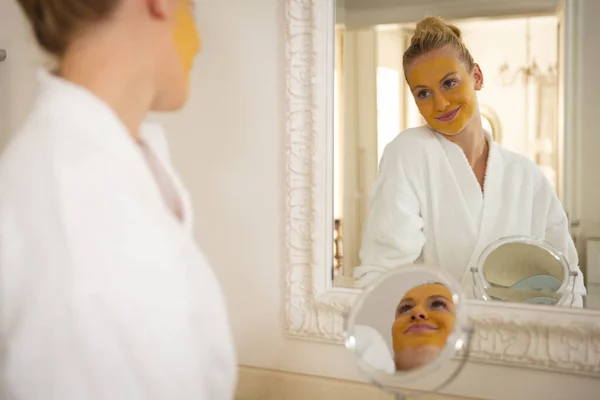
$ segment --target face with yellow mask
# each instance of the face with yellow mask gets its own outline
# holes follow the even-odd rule
[[[181,61],[181,65],[185,80],[189,83],[190,74],[193,66],[193,61],[200,50],[201,42],[200,37],[193,15],[193,2],[190,0],[179,0],[179,4],[176,13],[173,36],[176,49]]]
[[[464,130],[475,115],[479,113],[476,95],[476,91],[481,89],[484,80],[479,66],[475,65],[472,71],[468,71],[464,64],[459,58],[457,53],[452,47],[446,47],[428,52],[414,60],[407,68],[406,77],[417,106],[428,125],[438,132],[447,135],[456,135]]]
[[[406,370],[415,368],[434,360],[445,345],[449,336],[454,331],[455,315],[455,308],[450,290],[442,284],[436,283],[419,285],[413,288],[406,293],[396,308],[395,320],[392,326],[392,338],[395,362],[397,370]]]
[[[169,27],[168,38],[166,42],[167,54],[161,54],[160,67],[161,72],[158,84],[159,88],[156,100],[152,108],[156,111],[166,111],[179,109],[185,104],[189,96],[190,77],[195,57],[200,52],[201,40],[194,17],[192,0],[170,0],[172,5]]]

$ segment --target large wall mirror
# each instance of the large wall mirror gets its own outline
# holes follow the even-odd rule
[[[335,287],[362,288],[370,281],[364,277],[396,266],[421,262],[442,264],[446,268],[454,268],[455,278],[466,283],[466,292],[476,297],[474,270],[480,268],[485,247],[510,236],[532,237],[552,246],[564,259],[564,268],[578,274],[568,289],[579,293],[582,299],[571,305],[580,307],[595,307],[594,292],[586,290],[585,259],[576,253],[576,236],[568,219],[568,186],[564,183],[570,167],[565,161],[566,136],[564,126],[565,116],[563,83],[565,79],[563,32],[563,16],[560,2],[546,2],[543,7],[521,13],[483,10],[454,8],[451,13],[429,1],[426,16],[401,10],[414,10],[414,5],[398,1],[341,0],[336,2],[333,75],[333,258],[331,276]],[[480,120],[479,124],[470,123],[463,132],[446,134],[429,124],[421,106],[426,108],[447,96],[451,99],[447,106],[451,107],[455,93],[442,87],[415,93],[414,75],[425,81],[439,72],[429,65],[444,63],[446,55],[432,57],[426,53],[403,66],[403,56],[417,32],[417,23],[428,15],[442,17],[444,22],[460,29],[460,40],[483,74],[483,86],[476,89],[476,109],[471,118]],[[495,150],[488,150],[485,178],[491,187],[481,186],[480,198],[471,197],[468,178],[476,178],[474,170],[455,154],[464,136],[479,130],[486,132]],[[511,286],[540,280],[524,273],[511,280]],[[546,185],[544,196],[524,189],[520,185]],[[432,146],[405,137],[412,136],[430,137],[439,142]],[[531,179],[512,172],[514,161],[523,166],[525,175],[537,175]],[[512,203],[508,199],[513,191],[522,191],[522,196]],[[553,226],[567,215],[561,228]],[[420,93],[427,93],[429,100],[419,99]],[[522,272],[531,260],[522,260]],[[441,105],[433,114],[446,112]],[[493,163],[493,157],[504,158],[500,163]],[[427,155],[409,156],[424,151]]]
[[[586,127],[592,126],[585,101],[595,96],[586,88],[593,73],[586,65],[600,56],[583,38],[595,29],[589,13],[600,8],[592,0],[502,0],[330,0],[322,1],[286,0],[286,95],[287,168],[286,283],[286,331],[290,337],[343,344],[345,318],[361,293],[369,293],[372,281],[402,267],[426,265],[441,269],[461,285],[475,331],[468,360],[482,367],[490,364],[550,372],[552,380],[600,377],[600,323],[600,242],[593,230],[599,214],[583,196],[597,196],[588,186],[595,173],[581,170],[582,143],[594,143]],[[420,22],[427,15],[437,16],[461,30],[461,41],[479,67],[464,68],[452,53],[425,58],[404,68],[403,57]],[[467,125],[481,135],[470,151],[459,138]],[[467,100],[458,99],[449,92],[468,80]],[[553,397],[541,384],[535,398]],[[450,68],[451,79],[437,76],[442,68]],[[453,132],[447,125],[462,118],[459,129]],[[511,398],[526,398],[518,392],[510,392]]]

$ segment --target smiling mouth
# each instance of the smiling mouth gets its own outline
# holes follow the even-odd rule
[[[404,332],[406,334],[412,333],[417,334],[431,332],[437,331],[439,329],[431,325],[422,323],[416,323],[418,324],[413,324],[408,327]]]
[[[457,115],[460,110],[460,106],[440,116],[436,117],[436,119],[442,122],[449,122],[453,120]]]

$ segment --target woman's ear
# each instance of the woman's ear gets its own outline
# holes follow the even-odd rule
[[[484,80],[482,72],[478,64],[476,62],[474,65],[473,72],[473,76],[475,84],[475,90],[481,90],[484,86]]]
[[[170,5],[174,1],[180,1],[178,0],[146,0],[148,8],[152,17],[159,19],[166,19]]]

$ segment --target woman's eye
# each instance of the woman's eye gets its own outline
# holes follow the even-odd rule
[[[429,94],[429,91],[425,90],[422,90],[417,93],[417,97],[418,99],[422,99],[426,98]]]
[[[431,303],[431,308],[434,309],[447,309],[447,306],[445,302],[441,300],[436,300]]]
[[[405,305],[398,308],[398,312],[399,314],[403,314],[410,311],[412,308],[412,306],[410,305]]]
[[[458,82],[454,79],[448,79],[450,80],[446,80],[443,84],[444,88],[448,89],[456,86]]]

